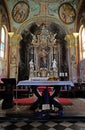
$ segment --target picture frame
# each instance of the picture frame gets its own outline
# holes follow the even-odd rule
[[[20,1],[16,3],[13,8],[12,12],[12,16],[15,22],[20,23],[24,22],[27,18],[29,14],[29,6],[26,2],[22,1]]]
[[[70,24],[74,22],[76,15],[75,9],[73,7],[70,3],[64,3],[60,5],[59,9],[58,13],[59,11],[59,16],[63,23],[64,22],[66,24]]]

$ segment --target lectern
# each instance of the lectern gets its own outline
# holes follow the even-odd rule
[[[4,97],[3,95],[2,109],[6,109],[14,107],[13,106],[13,90],[16,85],[16,79],[14,78],[2,78],[1,80],[3,81],[5,88]]]

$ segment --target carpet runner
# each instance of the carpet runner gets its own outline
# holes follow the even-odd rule
[[[15,103],[20,104],[24,105],[29,104],[29,105],[36,101],[37,98],[33,97],[29,97],[31,98],[24,98],[18,99],[14,99],[14,104],[17,104]],[[54,99],[58,101],[63,105],[72,105],[73,104],[70,98],[56,98]]]

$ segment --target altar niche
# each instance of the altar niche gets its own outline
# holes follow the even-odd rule
[[[47,77],[51,76],[58,77],[59,60],[59,54],[60,56],[59,52],[60,54],[59,50],[59,46],[58,44],[54,46],[48,45],[50,46],[45,45],[47,46],[44,45],[43,47],[39,46],[31,46],[30,53],[30,57],[31,57],[33,58],[34,68],[30,68],[29,78],[32,77]],[[54,66],[54,59],[56,63],[55,69],[53,66]],[[32,53],[31,51],[32,49]]]
[[[66,45],[66,41],[64,40],[65,34],[64,30],[58,25],[53,23],[48,25],[42,24],[40,26],[36,24],[31,25],[31,26],[28,31],[24,31],[23,34],[23,38],[20,45],[20,56],[19,73],[19,80],[26,79],[32,77],[51,77],[49,76],[59,77],[60,72],[64,71],[62,65],[67,64],[68,64],[67,57]],[[32,59],[33,65],[33,67],[30,67],[30,64],[29,64]],[[53,64],[55,61],[56,65],[53,65]],[[62,29],[62,34],[61,32]],[[67,70],[66,71],[67,73]]]
[[[51,32],[53,31],[49,30],[47,26],[43,24],[43,25],[40,26],[40,30],[39,30],[34,34],[32,34],[32,40],[30,48],[30,57],[34,58],[33,59],[34,65],[34,69],[30,68],[29,67],[30,71],[29,74],[29,78],[32,77],[46,77],[53,76],[58,78],[59,77],[59,73],[61,65],[63,60],[62,59],[63,54],[62,53],[62,45],[60,41],[60,40],[57,39],[57,35],[59,35],[55,32]],[[65,61],[65,56],[64,59]]]

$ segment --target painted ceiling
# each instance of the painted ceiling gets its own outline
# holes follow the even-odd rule
[[[50,23],[53,22],[58,24],[58,23],[66,28],[69,28],[70,32],[72,32],[74,27],[75,20],[78,6],[80,0],[8,0],[7,3],[9,13],[11,22],[11,25],[13,29],[14,30],[18,32],[22,31],[25,28],[29,27],[29,24],[30,26],[33,22],[37,22],[35,23],[40,24],[46,22],[48,25],[49,21]],[[65,12],[62,11],[66,10],[65,11]],[[68,17],[69,19],[66,18]]]

